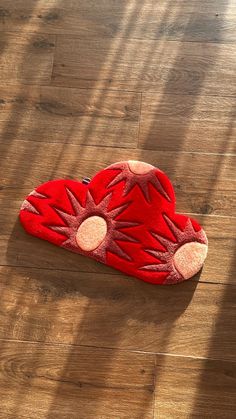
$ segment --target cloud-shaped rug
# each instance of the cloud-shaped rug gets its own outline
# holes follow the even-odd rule
[[[21,208],[20,219],[23,226],[28,233],[71,251],[90,257],[125,273],[154,284],[173,284],[189,279],[201,269],[207,254],[207,241],[206,234],[196,221],[184,215],[175,213],[175,197],[173,187],[169,179],[162,171],[147,163],[135,161],[122,161],[114,164],[98,172],[92,179],[85,178],[83,182],[71,180],[60,180],[50,181],[39,186],[28,195]]]

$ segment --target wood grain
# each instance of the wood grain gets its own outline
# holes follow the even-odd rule
[[[216,215],[233,216],[236,214],[236,191],[236,179],[232,178],[226,178],[216,177],[214,181],[210,176],[201,178],[201,174],[204,176],[204,172],[203,168],[199,178],[199,174],[195,173],[193,168],[192,174],[181,178],[181,170],[179,175],[173,175],[172,182],[175,189],[177,211],[180,212],[206,214]],[[209,160],[211,160],[211,156],[209,154]],[[221,163],[220,165],[219,164],[221,170]],[[212,172],[214,172],[213,168]]]
[[[45,144],[36,144],[32,141],[25,142],[12,139],[10,146],[5,142],[0,144],[1,182],[0,198],[2,202],[2,210],[6,209],[7,215],[13,223],[23,198],[37,185],[50,179],[63,178],[72,178],[80,180],[85,176],[93,176],[99,170],[115,161],[132,158],[147,161],[158,166],[168,174],[175,188],[177,200],[177,211],[189,213],[233,216],[235,212],[235,187],[234,166],[236,162],[236,157],[232,156],[201,155],[191,154],[181,154],[181,159],[177,152],[158,152],[142,150],[126,150],[116,149],[115,156],[112,148],[76,147],[70,144],[47,144],[47,154],[45,154]],[[11,217],[12,212],[7,209],[7,205],[15,207],[13,219]],[[16,172],[19,165],[20,171]]]
[[[191,41],[201,40],[218,42],[223,41],[231,42],[236,40],[236,29],[235,25],[236,9],[234,1],[207,1],[181,0],[181,4],[174,1],[170,8],[168,0],[161,1],[149,0],[132,0],[128,2],[124,0],[117,1],[113,0],[98,2],[94,0],[70,0],[65,6],[64,2],[51,0],[47,1],[40,1],[38,5],[34,0],[19,0],[15,2],[8,0],[1,0],[1,10],[0,30],[27,31],[41,31],[45,33],[75,34],[84,38],[102,36],[112,38],[119,36],[126,38],[186,40]]]
[[[236,130],[235,115],[236,117],[235,99],[227,97],[192,96],[151,94],[144,93],[142,104],[142,117],[140,127],[140,139],[139,143],[141,147],[159,150],[174,150],[219,153],[236,153],[236,141],[235,143]]]
[[[130,409],[132,409],[132,418],[152,418],[154,378],[154,356],[145,354],[114,350],[55,345],[38,343],[2,341],[2,346],[0,366],[0,390],[2,401],[1,414],[7,416],[18,414],[22,419],[34,416],[40,418],[62,418],[69,414],[71,418],[92,418],[96,417],[111,418],[130,418]],[[235,372],[236,364],[232,362],[208,360],[156,355],[156,368],[157,379],[155,389],[155,418],[180,417],[194,417],[205,418],[220,417],[223,408],[226,418],[233,418],[236,412],[235,397]],[[195,390],[200,384],[199,393],[195,395]],[[227,390],[227,394],[222,392],[223,388]],[[74,405],[77,409],[76,414]]]
[[[236,357],[235,309],[236,287],[231,285],[197,283],[192,280],[174,287],[158,287],[121,275],[81,273],[64,271],[1,267],[0,275],[1,285],[0,338],[70,344],[77,344],[100,347],[116,348],[161,353],[210,358],[235,361]]]
[[[208,43],[206,48],[205,44],[195,42],[193,46],[191,42],[140,40],[125,40],[118,38],[112,42],[106,38],[94,39],[82,39],[70,36],[64,36],[58,35],[53,71],[53,84],[87,88],[108,88],[139,91],[153,91],[161,93],[188,94],[200,94],[219,96],[225,95],[234,97],[236,90],[236,63],[235,58],[236,44],[226,44]]]
[[[165,172],[176,184],[182,191],[189,178],[189,191],[193,184],[193,189],[201,188],[201,178],[204,184],[213,191],[217,191],[218,179],[223,187],[223,182],[227,183],[225,189],[226,190],[234,188],[235,176],[236,156],[232,155],[226,155],[187,153],[163,151],[159,151],[118,148],[114,151],[114,147],[94,147],[75,145],[66,142],[66,138],[63,143],[48,143],[46,147],[45,144],[31,141],[19,141],[12,136],[11,140],[0,143],[1,182],[1,186],[12,186],[29,187],[36,186],[40,183],[57,178],[72,178],[80,180],[85,176],[93,176],[97,171],[102,169],[112,163],[118,161],[133,159],[145,161],[158,167]],[[37,132],[37,127],[32,120],[32,133]],[[183,183],[182,179],[186,179]]]
[[[102,143],[107,146],[122,147],[136,147],[138,138],[140,95],[122,92],[102,92],[102,100],[100,91],[83,90],[48,87],[44,87],[24,89],[17,87],[0,88],[0,107],[1,111],[0,122],[0,129],[4,134],[5,141],[11,140],[17,131],[16,139],[48,143],[52,142],[81,144],[92,145],[98,145]]]
[[[14,342],[2,342],[0,358],[0,381],[1,417],[6,418],[11,417],[28,419],[29,418],[71,418],[78,419],[99,417],[104,418],[130,418],[130,411],[133,419],[140,418],[151,419],[153,415],[154,372],[155,364],[154,355],[140,354],[122,351],[71,346],[45,345],[38,343]]]
[[[25,83],[23,84],[33,83],[37,84],[50,82],[51,77],[53,56],[55,45],[55,35],[39,34],[28,34],[22,35],[11,33],[1,33],[0,44],[0,82],[3,83],[7,82],[12,83]]]
[[[236,414],[235,389],[236,383],[236,363],[209,360],[189,359],[190,358],[157,356],[157,375],[156,388],[155,419],[176,418],[202,418],[206,419],[215,418],[234,418]]]

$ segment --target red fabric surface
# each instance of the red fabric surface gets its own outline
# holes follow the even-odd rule
[[[194,220],[189,221],[188,217],[175,213],[175,199],[173,187],[167,176],[158,169],[154,168],[146,174],[135,174],[130,171],[128,162],[119,162],[97,173],[88,185],[72,180],[60,180],[50,181],[39,186],[27,197],[22,206],[20,213],[20,220],[26,231],[35,236],[67,249],[96,259],[125,273],[155,284],[162,284],[179,282],[185,279],[176,270],[173,264],[163,265],[162,255],[168,251],[168,242],[172,244],[173,252],[186,242],[197,241],[203,244],[207,244],[206,236],[198,223]],[[108,232],[103,244],[93,251],[85,252],[76,245],[75,234],[82,222],[87,218],[94,215],[105,217],[108,227]],[[173,257],[170,253],[168,260],[172,261]],[[180,231],[180,234],[176,234],[175,229]]]

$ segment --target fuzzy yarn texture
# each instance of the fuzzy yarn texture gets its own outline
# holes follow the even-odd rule
[[[159,169],[147,163],[133,160],[115,163],[97,173],[92,179],[86,178],[86,181],[62,180],[50,181],[39,186],[29,194],[23,203],[20,212],[20,220],[27,233],[69,250],[95,259],[125,273],[154,284],[172,284],[181,282],[194,276],[202,267],[207,254],[207,238],[205,233],[196,221],[184,215],[175,213],[175,197],[173,187],[167,176]]]

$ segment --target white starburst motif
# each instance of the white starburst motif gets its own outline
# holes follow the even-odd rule
[[[120,182],[124,181],[123,197],[125,196],[133,189],[135,185],[138,185],[143,194],[143,195],[147,202],[150,202],[149,184],[151,184],[164,198],[170,202],[171,200],[166,190],[165,190],[157,176],[157,169],[153,166],[149,164],[142,162],[130,161],[125,162],[120,162],[109,167],[118,172],[114,179],[108,184],[107,188],[113,187]]]
[[[115,254],[124,259],[131,261],[131,257],[123,250],[117,241],[126,242],[137,243],[138,241],[126,232],[120,230],[140,225],[134,222],[117,220],[116,218],[128,207],[129,203],[127,203],[113,209],[107,210],[113,193],[110,193],[103,198],[97,205],[88,189],[87,193],[85,206],[81,205],[78,199],[72,191],[67,188],[65,188],[73,210],[73,214],[66,213],[60,209],[53,207],[61,219],[65,226],[48,226],[50,229],[67,237],[67,239],[63,242],[62,247],[77,253],[81,253],[91,256],[101,262],[105,263],[106,259],[106,253],[108,252]],[[78,230],[84,221],[91,218],[102,219],[106,221],[106,233],[98,247],[90,251],[85,251],[79,247],[77,238]]]
[[[25,210],[31,213],[38,215],[40,215],[40,213],[36,207],[36,206],[29,202],[28,198],[24,200],[21,207],[21,210]],[[35,190],[33,190],[29,195],[28,197],[33,197],[42,199],[46,199],[48,197],[45,195],[40,193]]]
[[[183,231],[178,228],[165,214],[163,216],[170,230],[173,234],[176,239],[176,242],[171,241],[169,238],[166,238],[152,231],[151,233],[154,238],[165,247],[166,251],[161,251],[153,249],[145,249],[146,252],[158,259],[158,263],[150,264],[140,267],[141,270],[161,272],[168,272],[168,274],[165,283],[168,284],[179,282],[185,279],[181,273],[177,269],[174,262],[174,257],[176,253],[183,245],[193,243],[199,243],[207,246],[207,238],[205,233],[203,229],[199,231],[195,231],[195,230],[190,219],[188,217],[185,227]]]

